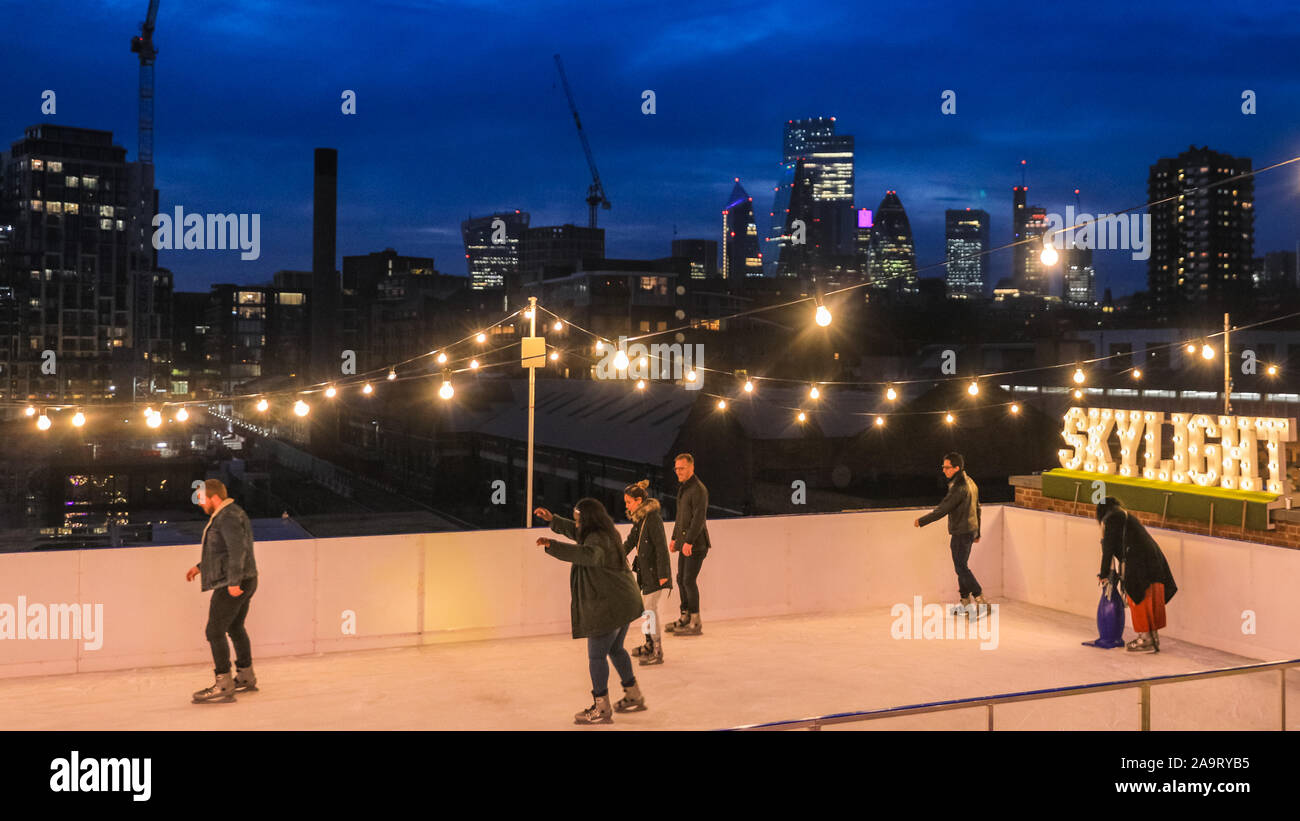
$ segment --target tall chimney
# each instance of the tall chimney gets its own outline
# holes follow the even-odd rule
[[[338,348],[339,335],[339,280],[335,266],[337,218],[337,149],[317,148],[315,152],[312,274],[312,289],[309,299],[311,315],[311,372],[313,381],[323,381],[337,376],[341,352]]]

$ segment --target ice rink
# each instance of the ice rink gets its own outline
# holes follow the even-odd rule
[[[635,668],[650,708],[644,713],[616,715],[612,730],[714,729],[830,713],[1228,667],[1256,661],[1164,637],[1161,654],[1145,655],[1080,646],[1097,635],[1094,620],[1013,601],[999,606],[996,649],[981,649],[979,639],[893,639],[889,608],[878,608],[849,614],[789,616],[709,622],[700,637],[666,638],[666,665]],[[236,703],[193,705],[189,694],[212,683],[211,667],[198,665],[0,680],[0,728],[7,730],[211,730],[574,729],[572,714],[591,703],[584,642],[557,635],[255,660],[261,691],[240,695]],[[1279,673],[1272,672],[1153,687],[1152,729],[1278,729]],[[996,707],[996,729],[1139,729],[1138,689]],[[987,713],[982,708],[845,725],[842,729],[984,729]],[[1288,729],[1300,729],[1300,670],[1288,675]],[[611,670],[611,696],[622,694]],[[626,646],[641,642],[635,625]],[[195,642],[202,644],[202,624],[195,624]]]

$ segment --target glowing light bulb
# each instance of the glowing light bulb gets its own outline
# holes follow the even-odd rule
[[[188,420],[189,414],[186,408],[182,407],[178,409],[175,417],[177,420],[183,422]]]
[[[954,423],[954,416],[950,413],[946,414],[945,421],[949,424]]]
[[[1196,349],[1195,344],[1189,343],[1186,348],[1187,353],[1191,354],[1195,354]]]
[[[325,390],[325,396],[328,398],[333,398],[336,396],[337,392],[336,388],[332,385]]]
[[[293,407],[293,411],[297,416],[302,417],[306,416],[310,412],[310,407],[304,400],[297,400]]]
[[[154,409],[148,405],[144,411],[143,415],[147,418],[151,416],[155,413]]]
[[[1077,389],[1073,393],[1074,399],[1082,399],[1084,394],[1081,390]]]
[[[1202,347],[1201,354],[1204,359],[1211,360],[1215,358],[1215,350],[1209,345],[1207,344]]]
[[[751,380],[747,380],[743,388],[746,393],[752,393],[754,390],[754,385]]]
[[[476,370],[480,367],[479,363],[477,359],[473,359],[469,364],[469,366],[472,370]]]
[[[695,382],[698,378],[695,370],[690,370],[686,375],[686,381],[691,382]]]
[[[875,420],[875,426],[884,426],[884,421],[883,417],[877,416]]]
[[[1081,368],[1077,368],[1073,375],[1073,381],[1077,384],[1082,384],[1086,381],[1086,376]]]
[[[558,352],[552,352],[550,355],[550,360],[553,361],[558,361],[559,357],[559,356]]]
[[[614,367],[619,370],[625,370],[629,365],[629,360],[625,351],[621,350],[616,352],[613,361]]]
[[[161,415],[161,414],[156,413],[149,416],[147,420],[147,425],[152,428],[157,428],[161,426],[163,421]]]
[[[532,319],[534,312],[532,309],[526,309],[523,313],[524,319]]]
[[[635,386],[637,390],[644,390],[646,384],[644,380],[638,380]]]
[[[79,411],[72,417],[72,424],[77,427],[82,427],[85,423],[85,418],[84,413]]]
[[[725,399],[720,399],[717,403],[717,408],[720,410],[725,410],[727,406]]]
[[[979,387],[977,382],[972,381],[968,387],[968,393],[973,396],[978,395],[979,391]]]
[[[366,383],[363,385],[362,392],[363,394],[368,396],[373,393],[373,388],[370,383]]]
[[[801,423],[806,421],[806,414],[802,411],[800,411],[797,416],[797,420]]]
[[[445,352],[440,352],[436,358],[437,363],[441,364],[445,364],[447,360],[447,356],[446,356]]]
[[[41,431],[48,430],[51,426],[51,421],[48,416],[42,413],[37,420],[37,426]]]
[[[480,344],[484,343],[486,340],[486,334],[480,332],[476,337],[476,342]]]
[[[1040,255],[1041,263],[1046,266],[1053,266],[1058,262],[1059,256],[1051,241],[1045,235],[1043,249]]]
[[[604,347],[604,343],[601,341],[597,341],[595,344],[595,351],[599,353],[603,351]]]
[[[553,325],[553,330],[558,332],[563,329],[563,325],[562,321],[557,320]]]
[[[396,374],[394,369],[390,368],[386,378],[391,381],[396,378]]]
[[[1010,409],[1012,414],[1017,414],[1021,411],[1018,404],[1012,404]]]
[[[265,412],[269,407],[269,402],[264,398],[258,401],[256,405],[256,409],[260,412]]]
[[[1278,370],[1276,365],[1269,365],[1266,370],[1267,375],[1276,377]]]
[[[828,308],[823,305],[817,307],[815,314],[815,321],[818,326],[825,327],[832,323],[832,315]]]
[[[29,417],[35,416],[36,410],[34,406],[28,405],[25,410],[25,415]]]
[[[811,388],[809,394],[811,399],[818,399],[820,396],[820,392],[817,386],[813,385]]]
[[[451,399],[454,394],[454,389],[452,385],[449,381],[444,381],[439,390],[439,395],[442,399],[447,400]]]
[[[890,401],[896,400],[898,395],[896,390],[892,387],[889,387],[886,393],[886,398]]]
[[[1133,379],[1138,380],[1142,379],[1142,373],[1141,369],[1134,369],[1132,375]]]

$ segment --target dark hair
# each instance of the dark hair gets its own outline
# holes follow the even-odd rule
[[[575,506],[580,519],[577,531],[577,540],[580,544],[592,533],[604,532],[609,535],[617,542],[621,541],[612,519],[601,502],[595,498],[586,497],[578,501]]]
[[[1108,514],[1114,510],[1124,510],[1122,503],[1115,497],[1107,496],[1102,503],[1099,503],[1096,507],[1096,519],[1100,523]]]
[[[642,480],[638,482],[627,486],[623,491],[624,495],[635,499],[639,499],[643,500],[647,499],[649,495],[647,490],[649,485],[649,480]]]
[[[964,458],[960,453],[954,452],[948,452],[943,458],[959,469],[964,469]]]

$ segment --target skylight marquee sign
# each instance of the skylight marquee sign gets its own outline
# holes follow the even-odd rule
[[[1292,418],[1236,416],[1072,407],[1065,415],[1062,436],[1068,446],[1057,451],[1063,468],[1100,474],[1222,489],[1284,493],[1287,464],[1285,443],[1296,441],[1296,420]],[[1165,457],[1166,433],[1172,433],[1172,453]]]

